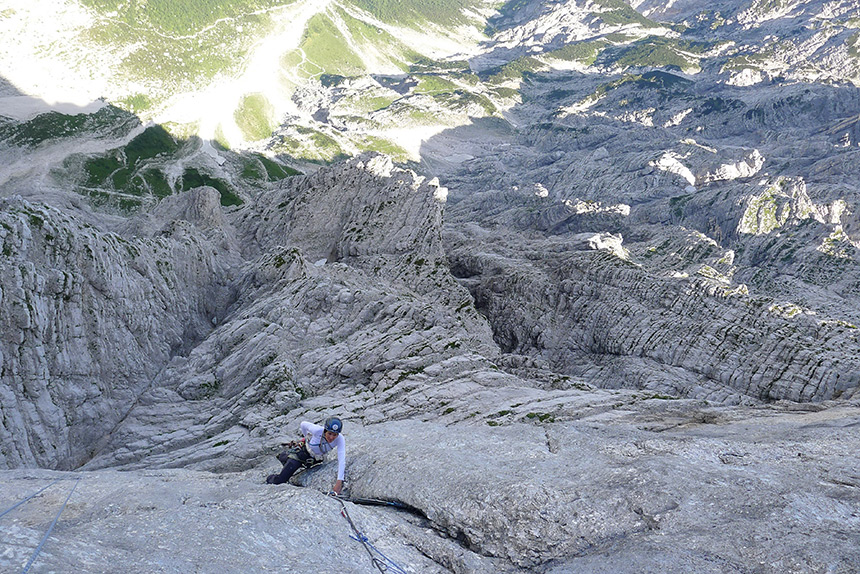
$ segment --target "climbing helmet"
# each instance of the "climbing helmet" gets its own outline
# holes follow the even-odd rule
[[[342,432],[343,424],[339,418],[335,417],[329,417],[325,422],[325,430],[331,432],[340,434]]]

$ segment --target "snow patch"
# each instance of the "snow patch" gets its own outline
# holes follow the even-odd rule
[[[682,177],[692,186],[696,184],[696,179],[692,171],[679,160],[685,158],[674,152],[666,152],[657,160],[649,163],[661,170],[676,174]]]
[[[761,71],[748,68],[744,68],[740,72],[734,73],[726,83],[734,86],[745,87],[757,84],[765,80]]]
[[[679,125],[687,115],[688,115],[693,111],[691,107],[685,110],[674,115],[671,119],[664,123],[664,127],[673,127]]]
[[[713,174],[709,174],[708,181],[732,180],[751,177],[757,174],[763,167],[765,159],[756,148],[743,160],[735,163],[721,165]]]

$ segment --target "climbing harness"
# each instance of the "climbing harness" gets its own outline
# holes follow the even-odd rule
[[[286,464],[290,460],[294,460],[298,462],[305,468],[309,468],[322,462],[323,458],[318,458],[307,447],[307,442],[305,438],[292,441],[286,445],[287,449],[280,452],[276,457],[282,464]]]
[[[318,440],[315,444],[313,441],[314,436],[309,432],[304,439],[304,447],[311,456],[320,461],[324,459],[328,452],[332,451],[336,447],[331,443],[327,442],[321,434],[318,438]],[[319,454],[313,451],[313,447],[319,450]]]
[[[406,574],[406,572],[398,565],[387,557],[370,543],[369,539],[360,532],[349,515],[345,505],[345,501],[335,494],[331,492],[331,496],[340,502],[341,506],[341,515],[346,519],[354,533],[350,538],[359,542],[363,545],[369,556],[374,566],[383,574],[390,571],[400,574]],[[374,555],[375,551],[383,560]]]
[[[73,487],[51,524],[22,571],[21,574],[27,574],[50,536],[69,500],[76,489],[81,479],[77,478]],[[8,509],[0,513],[0,517],[2,517],[33,498],[48,488],[61,481],[58,479],[52,482],[35,493],[28,496]]]

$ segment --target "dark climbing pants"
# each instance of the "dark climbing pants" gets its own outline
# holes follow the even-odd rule
[[[282,484],[288,482],[291,477],[299,468],[313,465],[316,462],[304,447],[291,450],[289,455],[295,455],[295,459],[291,456],[286,460],[280,473],[276,475],[271,475],[267,482],[274,484]]]

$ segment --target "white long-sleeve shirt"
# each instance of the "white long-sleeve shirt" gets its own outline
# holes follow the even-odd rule
[[[333,449],[337,448],[338,466],[337,480],[343,480],[345,471],[345,440],[340,433],[332,444],[327,442],[324,437],[325,427],[306,421],[302,421],[300,426],[302,434],[305,436],[307,447],[311,454],[318,458],[322,458]]]

